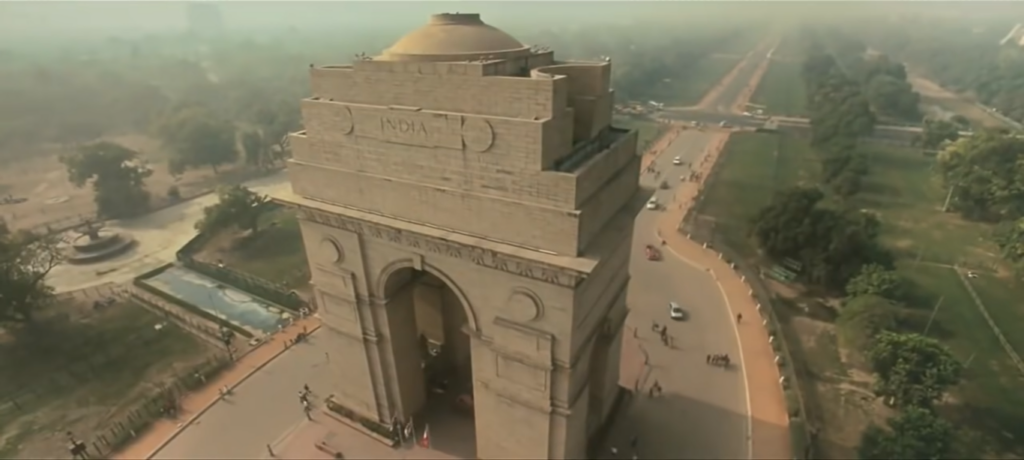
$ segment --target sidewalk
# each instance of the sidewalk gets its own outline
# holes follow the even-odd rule
[[[780,384],[780,373],[774,362],[775,354],[769,343],[767,331],[758,321],[761,317],[756,304],[750,294],[750,289],[735,271],[714,252],[690,240],[678,232],[678,226],[703,184],[688,181],[677,188],[674,205],[665,211],[658,224],[658,232],[674,254],[690,263],[709,271],[718,283],[733,316],[741,314],[750,320],[738,326],[742,356],[742,363],[746,374],[752,425],[752,457],[768,459],[792,458],[788,426],[789,420],[785,396]],[[707,177],[730,134],[722,132],[709,146],[701,162],[696,162],[703,177]]]
[[[319,319],[313,317],[298,321],[291,326],[273,336],[265,343],[242,357],[230,368],[198,390],[189,394],[182,399],[179,415],[176,420],[160,419],[131,443],[110,457],[116,460],[126,460],[149,459],[172,440],[218,401],[220,397],[220,389],[226,386],[233,389],[286,351],[285,342],[305,327],[311,333],[320,327]]]

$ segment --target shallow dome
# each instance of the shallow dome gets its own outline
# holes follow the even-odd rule
[[[445,14],[432,15],[428,24],[407,34],[384,52],[382,58],[391,60],[414,59],[418,57],[427,58],[434,56],[457,56],[464,55],[468,57],[506,53],[528,49],[529,48],[510,35],[481,21],[479,14]]]

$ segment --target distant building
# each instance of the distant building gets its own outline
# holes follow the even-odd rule
[[[999,43],[1004,46],[1008,44],[1012,44],[1017,46],[1024,47],[1024,25],[1017,23],[1013,28]]]
[[[190,34],[197,36],[217,36],[224,32],[224,23],[222,14],[220,8],[216,3],[208,2],[192,2],[187,5],[187,23]]]

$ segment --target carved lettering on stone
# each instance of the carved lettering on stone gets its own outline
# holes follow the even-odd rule
[[[430,135],[425,124],[421,121],[407,119],[396,117],[381,117],[380,122],[382,132],[386,136],[395,139],[416,137],[420,137],[426,139],[430,137]]]

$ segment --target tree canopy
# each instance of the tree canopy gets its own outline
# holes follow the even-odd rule
[[[760,210],[753,220],[751,232],[764,252],[774,260],[792,259],[800,262],[803,267],[803,274],[809,282],[835,290],[843,290],[850,279],[861,272],[863,266],[872,263],[887,267],[892,263],[891,256],[878,244],[877,239],[880,229],[880,223],[874,215],[857,211],[843,211],[820,205],[825,195],[817,188],[795,187],[779,193],[768,206]]]
[[[983,131],[953,143],[938,155],[937,169],[946,187],[952,189],[951,206],[966,218],[990,221],[1007,221],[1024,217],[1024,161],[1019,160],[1024,148],[1024,138],[998,131]]]
[[[887,421],[886,427],[871,425],[863,432],[858,451],[859,458],[863,460],[949,459],[955,450],[957,434],[952,425],[942,419],[927,409],[912,407],[906,409]]]
[[[878,296],[891,300],[899,300],[904,294],[904,280],[896,271],[874,263],[863,265],[859,273],[848,281],[845,289],[848,296],[852,297],[867,296]]]
[[[44,307],[53,299],[53,289],[44,281],[50,271],[64,260],[64,251],[58,246],[56,238],[24,232],[10,232],[5,224],[0,223],[0,324],[15,325],[31,324],[40,307]]]
[[[876,391],[879,395],[891,398],[896,405],[902,408],[931,408],[933,403],[941,399],[948,388],[959,383],[963,367],[952,355],[948,348],[934,339],[917,334],[903,334],[891,332],[881,332],[876,338],[869,354],[872,366],[878,377],[876,384]]]
[[[139,163],[137,152],[112,142],[101,141],[80,146],[76,154],[62,159],[68,173],[69,181],[80,188],[91,182],[94,193],[94,198],[99,215],[105,218],[121,218],[135,216],[148,210],[149,202],[149,194],[145,188],[145,179],[153,173],[148,167]]]
[[[237,185],[220,189],[218,193],[219,203],[204,208],[204,217],[194,224],[197,230],[203,232],[212,232],[232,227],[240,228],[255,234],[259,229],[259,218],[273,206],[268,197],[258,194],[243,186]]]
[[[236,161],[238,156],[235,127],[232,123],[218,118],[211,112],[202,108],[192,107],[177,111],[159,123],[157,131],[163,143],[173,151],[174,155],[169,164],[172,173],[179,174],[188,168],[211,167],[215,173],[218,167]]]

